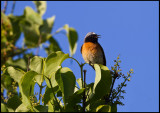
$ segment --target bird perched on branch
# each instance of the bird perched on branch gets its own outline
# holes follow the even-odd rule
[[[88,62],[94,69],[93,65],[96,64],[102,64],[106,66],[106,60],[105,55],[103,49],[99,43],[98,44],[98,39],[100,35],[97,35],[97,34],[93,32],[88,32],[90,33],[87,33],[86,37],[85,35],[84,43],[81,48],[81,52],[84,60],[87,64]]]

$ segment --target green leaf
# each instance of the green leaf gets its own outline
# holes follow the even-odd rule
[[[111,107],[111,112],[117,112],[117,104],[115,103],[113,103]]]
[[[10,20],[12,24],[13,35],[12,36],[12,40],[14,40],[13,43],[15,44],[18,39],[19,39],[21,32],[21,30],[19,25],[20,21],[24,18],[21,16],[15,16],[11,14],[12,15],[8,15],[8,17]]]
[[[64,28],[66,30],[66,34],[68,38],[70,51],[70,55],[73,56],[73,54],[75,54],[77,47],[78,34],[77,33],[75,29],[71,27],[67,26],[69,25],[68,24],[64,25],[63,29]]]
[[[33,71],[38,72],[36,73],[42,74],[43,68],[43,58],[38,56],[34,56],[34,57],[30,59],[30,63],[29,68]]]
[[[59,86],[61,91],[62,91],[62,94],[64,105],[68,102],[69,95],[70,96],[74,93],[74,89],[76,81],[75,77],[73,73],[69,68],[65,67],[64,68],[60,68],[59,71],[58,69],[55,75],[55,78]]]
[[[42,26],[43,22],[43,21],[40,15],[33,10],[32,8],[28,7],[26,7],[24,11],[24,18],[20,23],[21,30],[24,32],[25,39],[24,40],[27,47],[29,48],[38,46],[38,42],[40,37],[40,33],[39,28],[41,24]]]
[[[20,22],[20,26],[24,34],[25,38],[24,39],[25,45],[29,48],[35,47],[38,46],[38,42],[40,37],[40,33],[39,28],[40,25],[32,23],[34,22],[30,20],[25,20]]]
[[[96,112],[96,108],[101,105],[104,105],[105,103],[105,101],[103,100],[98,100],[93,103],[90,103],[89,106],[89,110],[92,112]]]
[[[9,98],[9,100],[7,102],[7,107],[9,108],[13,108],[11,109],[16,110],[17,107],[21,104],[22,104],[22,103],[19,97],[17,96],[19,95],[14,95],[13,97]]]
[[[6,108],[5,104],[1,103],[1,112],[8,112],[7,107]]]
[[[43,23],[40,27],[40,32],[43,33],[51,33],[53,25],[54,25],[55,17],[56,16],[51,16],[53,17],[48,18],[45,20],[43,20]]]
[[[29,112],[31,110],[23,103],[19,106],[18,107],[15,111],[16,112]]]
[[[35,110],[38,112],[48,112],[48,106],[38,105],[39,106],[35,106],[34,109]]]
[[[95,99],[99,99],[105,95],[106,94],[110,93],[110,89],[112,81],[112,77],[108,68],[108,67],[105,66],[100,64],[98,65],[99,64],[94,64],[94,66],[96,73],[95,82],[93,88],[94,97]]]
[[[96,112],[111,112],[111,106],[107,105],[101,105],[96,108]]]
[[[43,15],[46,11],[46,1],[32,1],[35,3],[37,10],[38,14],[39,13],[42,17]]]
[[[70,106],[74,107],[76,104],[77,103],[81,103],[81,99],[84,97],[82,97],[85,90],[85,88],[83,88],[77,91],[72,95],[69,97],[68,102],[68,107],[72,107]]]
[[[80,88],[81,90],[82,88],[82,82],[81,78],[79,78],[76,80]]]
[[[6,66],[13,66],[17,68],[20,68],[24,70],[28,68],[27,67],[26,63],[24,59],[19,59],[15,60],[9,59],[8,61],[7,59]]]
[[[42,25],[43,23],[43,21],[40,15],[33,10],[32,8],[27,6],[24,11],[24,15],[26,20],[30,20],[31,22],[35,24]]]
[[[25,105],[30,106],[31,106],[30,99],[29,98],[33,92],[35,90],[33,88],[35,87],[33,86],[35,83],[34,81],[33,83],[33,78],[37,75],[39,74],[33,71],[28,71],[22,78],[20,81],[19,86],[22,97],[22,101]]]
[[[55,95],[59,88],[58,86],[57,86],[53,88],[48,88],[45,93],[44,95],[43,102],[44,100],[44,105],[48,104],[49,101],[54,98],[54,93]]]
[[[54,73],[61,67],[61,63],[66,59],[70,57],[69,56],[68,54],[65,54],[61,51],[56,51],[58,52],[51,53],[47,58],[45,62],[45,67],[44,72],[45,76],[49,77],[50,75]]]
[[[61,49],[57,41],[56,41],[53,37],[49,39],[50,44],[49,47],[45,48],[45,49],[47,53],[47,54],[51,54],[52,52],[61,51]]]
[[[14,81],[9,74],[7,70],[8,69],[4,69],[2,74],[1,77],[1,87],[6,89],[10,91],[12,90],[12,82]]]
[[[17,82],[19,83],[21,79],[24,74],[25,73],[21,71],[14,68],[10,66],[6,68],[8,69],[7,70],[11,78],[12,78]]]
[[[58,85],[55,79],[55,73],[54,73],[50,75],[50,78],[47,78],[46,76],[44,76],[46,83],[47,84],[48,88],[54,87],[53,88],[56,87]],[[50,84],[50,81],[51,81],[51,84]],[[50,81],[48,79],[50,79]],[[51,86],[52,85],[52,86]]]

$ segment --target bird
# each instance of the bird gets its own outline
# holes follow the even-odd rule
[[[102,47],[98,42],[98,38],[100,38],[100,35],[95,34],[97,33],[92,32],[88,32],[85,37],[84,40],[84,42],[82,46],[81,47],[81,53],[83,58],[85,62],[92,66],[94,70],[94,64],[101,64],[105,66],[106,66],[106,59],[104,51]]]

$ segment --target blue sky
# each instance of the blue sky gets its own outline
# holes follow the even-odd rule
[[[123,95],[125,98],[123,101],[126,106],[118,106],[118,111],[128,112],[145,111],[159,111],[159,2],[157,1],[70,1],[66,2],[62,1],[47,1],[47,10],[43,17],[45,19],[55,15],[56,17],[55,23],[51,33],[53,33],[59,28],[68,23],[70,27],[74,27],[77,31],[79,36],[77,50],[74,56],[79,62],[85,63],[80,52],[80,48],[83,43],[85,35],[89,32],[94,32],[102,36],[99,40],[99,42],[102,46],[104,50],[107,62],[107,67],[112,68],[110,67],[114,65],[114,61],[120,53],[120,58],[122,62],[120,66],[121,66],[122,71],[125,75],[132,68],[134,71],[130,81],[125,89],[127,93]],[[34,4],[30,1],[21,2],[19,0],[16,4],[14,14],[17,15],[22,15],[25,7],[29,6],[36,9]],[[58,34],[54,37],[59,43],[64,53],[69,53],[69,46],[67,38],[64,34]],[[72,60],[68,59],[61,65],[71,68],[76,77],[76,79],[80,78],[80,70],[78,66],[75,61],[71,62]],[[88,83],[94,82],[95,76],[95,71],[88,65],[83,66],[87,71],[87,75],[86,79]],[[8,15],[11,11],[12,2],[9,2],[7,10]],[[40,50],[40,56],[47,57],[47,56],[43,50]],[[21,40],[16,44],[18,45],[22,43]],[[117,79],[115,86],[119,83]],[[3,9],[3,3],[2,6]]]

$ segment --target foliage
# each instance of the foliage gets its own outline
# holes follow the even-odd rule
[[[114,66],[110,71],[108,67],[98,64],[94,64],[95,74],[96,74],[94,83],[87,84],[85,80],[86,72],[83,68],[85,64],[80,64],[76,59],[72,57],[76,51],[77,45],[78,36],[76,30],[68,25],[67,24],[62,27],[52,34],[51,33],[52,28],[55,20],[55,15],[50,18],[43,20],[42,17],[46,10],[46,2],[42,1],[35,1],[37,12],[35,12],[31,7],[26,7],[22,16],[13,16],[12,14],[7,16],[2,12],[1,13],[2,18],[1,19],[1,57],[1,73],[1,112],[86,112],[117,112],[117,105],[124,105],[121,100],[125,98],[121,95],[126,92],[122,89],[126,86],[126,82],[130,80],[130,74],[134,72],[132,68],[127,75],[128,76],[123,75],[119,66],[120,61],[118,56]],[[52,36],[60,32],[61,30],[65,30],[67,38],[69,43],[70,55],[62,52],[58,43]],[[62,63],[69,58],[77,62],[80,68],[81,72],[81,78],[76,79],[74,74],[70,68],[66,67],[62,67]],[[31,48],[37,48],[41,45],[47,41],[51,42],[49,46],[45,48],[48,54],[49,54],[47,58],[43,58],[32,53],[27,53],[26,51]],[[24,47],[18,49],[15,45],[20,36],[23,31],[24,35]],[[122,78],[124,81],[114,89],[115,80]],[[40,89],[39,93],[34,93],[35,84],[39,85]],[[11,59],[17,55],[23,55],[16,60]],[[46,89],[43,95],[42,93],[42,89]],[[4,91],[6,91],[7,98],[4,95]],[[40,95],[38,100],[37,95]],[[47,85],[43,85],[44,82]]]

